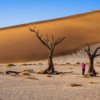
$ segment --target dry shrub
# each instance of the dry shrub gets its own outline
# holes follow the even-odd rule
[[[18,74],[21,76],[24,75],[29,75],[31,74],[27,71],[25,71]]]
[[[38,65],[44,65],[42,63],[38,63]]]
[[[80,62],[76,62],[75,64],[82,64]]]
[[[16,66],[12,63],[9,63],[9,65],[8,63],[6,67]]]
[[[35,63],[32,65],[37,65]]]
[[[82,75],[81,78],[88,78],[90,76],[84,75]]]
[[[47,74],[46,77],[52,77],[51,74]]]
[[[73,83],[67,86],[73,87],[78,86],[83,86],[81,84]]]
[[[10,73],[11,76],[18,76],[18,74],[14,73]]]
[[[59,76],[63,76],[63,74],[59,74]]]
[[[69,64],[67,65],[71,64],[68,62],[64,64]]]
[[[91,82],[93,81],[89,82],[87,83],[89,84],[97,84],[97,82]]]
[[[26,66],[28,64],[24,63],[22,65]]]
[[[4,74],[4,72],[0,71],[0,74]]]
[[[26,64],[29,65],[33,65],[31,64]]]
[[[38,80],[39,79],[33,76],[27,76],[26,79]]]
[[[27,72],[31,73],[35,72],[31,69],[28,69],[21,72]]]
[[[43,72],[43,70],[39,70],[35,73],[40,74],[44,73]]]
[[[54,65],[57,65],[57,63],[54,63]]]

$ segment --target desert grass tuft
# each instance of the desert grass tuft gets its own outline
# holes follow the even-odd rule
[[[47,74],[46,77],[52,77],[51,74]]]
[[[100,62],[96,62],[96,64],[100,64]]]
[[[64,63],[68,65],[71,63],[67,62],[68,63]]]
[[[31,73],[35,72],[31,69],[28,69],[21,72],[27,72]]]
[[[82,75],[81,78],[88,78],[90,77],[86,75]]]
[[[27,71],[25,71],[18,74],[21,76],[24,75],[29,75],[31,74]]]
[[[82,86],[81,84],[73,83],[67,86],[67,87],[71,86],[70,87]]]
[[[59,76],[63,76],[63,74],[59,74]]]
[[[44,73],[43,72],[43,70],[39,70],[35,73],[40,74]]]
[[[44,65],[42,63],[38,63],[38,65]]]
[[[75,64],[82,64],[80,62],[76,62]]]
[[[0,74],[4,75],[3,74],[5,73],[1,71],[0,70]]]
[[[87,83],[89,84],[97,84],[97,82],[91,82],[93,81],[89,82]]]
[[[13,63],[9,63],[9,65],[8,63],[6,67],[10,67],[15,65]]]
[[[22,65],[26,66],[28,64],[24,63]]]
[[[54,63],[54,65],[57,65],[57,63]]]
[[[39,79],[33,76],[27,76],[26,79],[38,80]]]
[[[31,64],[26,64],[29,65],[33,65]]]

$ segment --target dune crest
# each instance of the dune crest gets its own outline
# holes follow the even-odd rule
[[[54,53],[54,57],[71,54],[74,52],[75,52],[86,46],[86,43],[89,43],[90,45],[99,44],[100,42],[100,10],[95,10],[97,11],[93,11],[75,15],[59,18],[48,20],[30,23],[13,26],[2,28],[0,28],[0,63],[8,63],[13,62],[11,63],[34,61],[39,60],[43,60],[48,58],[48,51],[46,47],[39,41],[35,35],[35,33],[33,33],[28,29],[30,28],[34,28],[36,25],[36,31],[39,30],[39,34],[43,34],[43,37],[41,38],[45,38],[47,33],[48,35],[48,36],[51,40],[51,35],[54,35],[55,40],[59,38],[66,37],[62,43],[61,43],[55,48]]]

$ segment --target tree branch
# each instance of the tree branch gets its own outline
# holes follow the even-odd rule
[[[60,37],[55,43],[55,45],[59,44],[60,42],[64,40],[65,37],[63,37],[60,41]]]
[[[36,35],[38,38],[42,43],[44,45],[49,49],[50,49],[49,45],[44,42],[41,38],[41,37],[43,37],[38,35],[39,31],[39,29],[37,33],[36,31],[34,29],[36,28],[34,27],[33,31],[30,27],[29,29],[31,29],[29,30],[36,33]]]
[[[100,47],[98,47],[95,51],[93,55],[95,56],[98,50],[99,48],[100,50]]]
[[[100,54],[98,54],[93,57],[95,57],[100,56]]]

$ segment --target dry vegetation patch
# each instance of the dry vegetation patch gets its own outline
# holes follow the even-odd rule
[[[43,70],[39,70],[35,73],[40,74],[44,73],[43,72]]]
[[[75,64],[82,64],[80,62],[76,62]]]
[[[81,78],[88,78],[90,77],[86,75],[82,75]]]
[[[67,86],[68,87],[72,87],[83,86],[81,84],[73,83]]]
[[[0,70],[0,74],[3,75],[5,73],[1,71]]]
[[[7,67],[16,66],[12,63],[10,63],[5,66]]]
[[[64,63],[68,65],[71,63],[67,62],[68,63]]]
[[[27,72],[31,73],[35,72],[31,69],[28,69],[21,72]]]
[[[42,63],[38,63],[38,65],[44,65]]]
[[[97,82],[91,82],[93,81],[89,82],[87,83],[89,84],[97,84]]]
[[[29,75],[31,74],[27,71],[23,71],[25,72],[20,72],[19,74],[20,76],[25,75]]]
[[[28,64],[24,63],[22,65],[26,66]]]
[[[52,77],[51,74],[47,74],[46,77]]]
[[[37,80],[39,79],[33,76],[27,76],[25,79]]]

